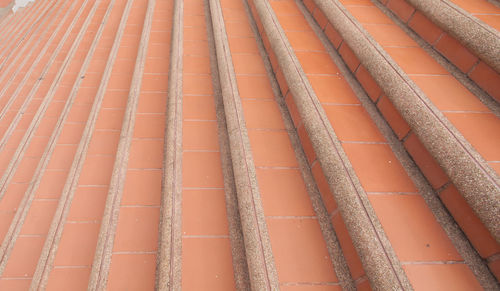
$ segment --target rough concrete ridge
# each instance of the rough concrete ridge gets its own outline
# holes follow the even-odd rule
[[[466,11],[447,0],[405,0],[419,10],[426,16],[446,31],[456,38],[464,45],[476,54],[480,58],[488,64],[498,73],[500,73],[500,33]]]
[[[311,140],[313,147],[338,206],[353,242],[362,262],[372,287],[377,290],[411,290],[412,288],[387,238],[378,221],[362,187],[339,142],[313,90],[300,66],[298,61],[270,5],[265,1],[258,0],[254,2],[265,31],[284,74],[305,127]]]
[[[323,236],[327,244],[328,251],[337,277],[343,290],[356,290],[355,284],[343,253],[337,236],[334,229],[327,209],[325,205],[318,186],[301,143],[300,138],[284,98],[273,70],[271,62],[268,55],[257,25],[253,16],[248,2],[244,0],[245,9],[250,20],[251,27],[257,41],[258,48],[263,60],[267,75],[270,81],[274,97],[277,103],[289,137],[297,159],[302,176],[306,184],[307,191],[318,219]]]
[[[315,0],[316,5],[321,9],[329,21],[352,49],[360,61],[366,68],[422,142],[426,148],[441,166],[482,221],[496,240],[500,242],[500,219],[498,215],[500,211],[500,178],[490,167],[479,154],[435,107],[424,94],[409,78],[404,72],[358,22],[342,5],[338,0]]]
[[[278,278],[264,216],[262,204],[258,187],[254,163],[250,148],[248,135],[245,124],[241,102],[237,87],[235,75],[220,4],[218,0],[210,0],[210,7],[218,66],[225,113],[229,137],[229,141],[237,192],[239,208],[244,235],[245,247],[250,279],[251,290],[279,290]]]
[[[209,47],[210,67],[216,112],[217,120],[217,127],[221,158],[221,163],[223,175],[226,206],[228,221],[229,235],[231,243],[231,247],[235,284],[237,290],[250,290],[251,288],[246,255],[244,238],[238,206],[237,192],[231,156],[230,147],[223,101],[222,91],[219,77],[215,43],[209,4],[209,0],[204,0],[207,29],[207,38]]]
[[[156,273],[156,290],[181,290],[181,259],[182,243],[181,230],[182,226],[181,215],[182,183],[182,131],[183,83],[183,40],[184,6],[182,0],[175,0],[173,8],[173,21],[171,41],[170,60],[168,84],[168,92],[165,133],[162,185],[158,250]]]
[[[119,212],[123,194],[132,138],[134,133],[134,127],[141,86],[152,23],[153,14],[156,2],[155,0],[149,0],[142,30],[129,92],[117,151],[111,179],[109,186],[108,195],[103,216],[92,268],[88,290],[101,290],[106,289],[114,242],[118,220]]]
[[[312,171],[301,143],[299,135],[294,125],[292,117],[288,109],[274,72],[267,52],[255,20],[248,2],[243,0],[247,15],[248,15],[251,28],[256,40],[259,52],[263,60],[265,69],[270,82],[274,98],[279,108],[284,125],[287,132],[298,163],[301,174],[305,182],[308,194],[313,206],[315,212],[324,238],[326,242],[331,261],[334,267],[335,273],[343,290],[355,290],[355,284],[350,272],[338,239],[330,220],[330,216],[323,202],[319,188],[314,178]]]

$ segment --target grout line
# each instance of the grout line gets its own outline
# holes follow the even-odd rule
[[[379,142],[361,141],[348,141],[340,140],[340,143],[343,144],[358,144],[375,145],[377,144],[381,145],[385,145],[389,143],[387,141],[383,142]]]
[[[497,115],[496,112],[486,111],[472,111],[474,110],[469,111],[457,110],[441,110],[441,112],[446,113],[458,114],[462,113],[473,114],[492,114]],[[498,115],[497,117],[499,117]]]
[[[402,265],[434,265],[451,264],[465,264],[464,261],[404,261],[403,260]]]
[[[218,150],[184,150],[181,152],[186,153],[220,153],[220,151]]]
[[[182,187],[183,190],[225,190],[225,188],[219,187]]]
[[[298,167],[289,167],[269,166],[255,166],[256,169],[274,170],[290,170],[290,169],[294,170],[298,170],[300,168]]]
[[[500,259],[500,253],[495,253],[497,254],[494,254],[488,257],[486,260],[488,263],[491,263]]]
[[[158,209],[160,208],[160,204],[151,205],[137,204],[133,205],[125,204],[120,204],[120,208],[158,208]]]
[[[470,69],[464,74],[467,76],[469,76],[481,62],[481,59],[479,58],[477,58],[476,62],[472,65]]]
[[[112,252],[112,255],[145,255],[143,254],[150,255],[155,255],[158,253],[155,251],[118,251],[116,252]]]
[[[278,220],[293,219],[307,219],[318,220],[318,217],[316,216],[265,216],[266,219],[274,219]]]
[[[182,235],[182,238],[185,239],[190,239],[188,238],[195,239],[193,238],[202,239],[218,239],[222,238],[225,239],[229,239],[229,235]]]
[[[369,195],[420,195],[420,193],[418,192],[365,192]]]
[[[52,268],[57,269],[86,269],[92,267],[89,265],[76,265],[78,266],[70,265],[71,266],[63,265],[57,265]]]
[[[342,286],[340,283],[336,282],[280,282],[280,286],[298,286],[296,287],[303,286]]]

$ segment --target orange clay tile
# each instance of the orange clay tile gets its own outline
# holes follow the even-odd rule
[[[399,259],[402,261],[460,261],[461,257],[457,252],[444,231],[435,221],[434,217],[421,196],[417,194],[406,195],[392,194],[371,194],[369,198]]]
[[[196,276],[183,277],[183,289],[188,290],[198,290],[201,288],[207,290],[229,290],[234,288],[233,269],[231,259],[231,254],[229,246],[229,239],[225,238],[184,238],[183,241],[182,271],[186,274],[196,274]]]
[[[476,279],[468,267],[463,264],[438,264],[434,265],[418,264],[413,265],[406,265],[403,267],[408,275],[410,281],[413,285],[415,289],[430,290],[440,290],[450,288],[454,290],[480,290],[481,288]]]
[[[351,141],[364,142],[384,142],[384,139],[380,133],[364,108],[360,106],[353,105],[337,106],[329,105],[325,105],[324,109],[328,118],[329,119],[338,138],[342,141],[347,142]]]
[[[382,144],[354,144],[344,143],[343,147],[353,166],[359,178],[361,183],[367,192],[398,192],[413,193],[417,191],[413,183],[409,178],[407,174],[388,145]]]
[[[453,185],[449,185],[439,194],[440,198],[454,217],[457,222],[468,236],[471,242],[482,257],[486,258],[499,252],[500,252],[500,247],[496,241],[491,236],[488,231],[458,191]]]
[[[462,72],[468,72],[477,61],[478,59],[455,39],[448,35],[449,34],[444,34],[438,41],[435,45],[436,49],[444,55],[459,68]]]
[[[337,279],[333,272],[333,267],[327,253],[325,243],[321,238],[321,231],[315,219],[267,219],[268,228],[269,227],[271,242],[274,246],[273,251],[277,264],[277,268],[280,281],[289,282],[336,282]],[[286,239],[291,237],[295,239]]]
[[[500,121],[497,117],[490,113],[450,113],[452,112],[444,114],[451,122],[478,151],[487,161],[496,161],[500,160],[500,153],[498,150],[500,147]]]
[[[415,11],[415,8],[414,8],[404,0],[389,0],[386,4],[387,7],[392,10],[395,14],[399,16],[403,22],[407,22]]]
[[[352,72],[356,71],[356,70],[360,63],[356,56],[349,46],[344,42],[344,43],[340,46],[339,53],[342,57],[344,61]]]
[[[378,100],[377,106],[380,111],[395,133],[400,140],[407,135],[410,130],[409,126],[399,113],[394,107],[387,97],[383,96]]]
[[[406,149],[420,169],[429,181],[433,188],[437,189],[444,185],[449,179],[442,169],[423,146],[416,136],[414,134],[410,134],[406,140],[404,141],[404,145]]]

